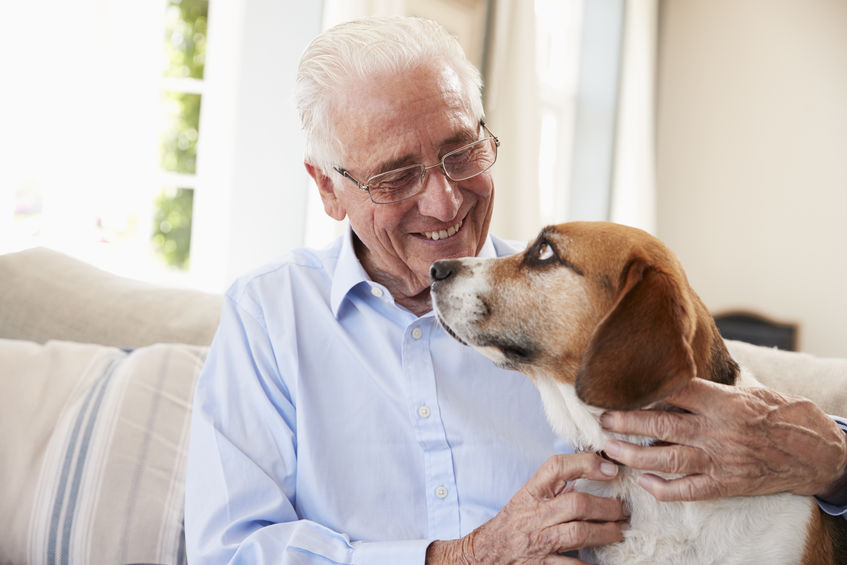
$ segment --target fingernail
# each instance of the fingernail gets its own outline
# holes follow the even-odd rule
[[[637,479],[636,483],[642,488],[649,491],[654,482],[653,476],[646,474],[641,474]]]
[[[607,455],[612,458],[617,458],[621,453],[621,444],[614,440],[610,440],[604,445],[604,450]]]
[[[610,413],[604,412],[600,418],[600,423],[602,428],[607,429],[611,427],[612,423],[612,417]]]
[[[609,476],[616,476],[618,472],[618,466],[612,463],[608,462],[601,462],[600,469],[603,474]]]

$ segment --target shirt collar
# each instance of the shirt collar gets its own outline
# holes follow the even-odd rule
[[[347,295],[359,284],[366,283],[371,280],[355,253],[352,229],[348,221],[345,233],[342,237],[341,246],[333,278],[330,298],[333,315],[337,317],[342,304]],[[498,256],[491,236],[489,234],[478,256],[487,258]]]

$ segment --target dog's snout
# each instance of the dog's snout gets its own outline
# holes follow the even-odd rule
[[[457,270],[458,265],[455,261],[449,260],[440,260],[433,263],[430,269],[430,277],[432,282],[442,281],[452,276]]]

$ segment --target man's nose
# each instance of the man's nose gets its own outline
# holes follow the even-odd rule
[[[446,222],[455,219],[462,202],[461,192],[455,184],[449,181],[441,167],[434,167],[426,172],[423,191],[418,199],[418,207],[421,214]]]

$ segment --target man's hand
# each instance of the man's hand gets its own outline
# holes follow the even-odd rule
[[[568,482],[578,478],[606,481],[613,479],[617,473],[617,466],[593,454],[556,455],[547,460],[526,484],[496,516],[463,538],[449,541],[435,541],[428,548],[426,561],[428,565],[444,563],[459,564],[506,564],[583,563],[559,554],[578,548],[615,543],[623,539],[622,532],[627,516],[619,500],[576,492]]]
[[[648,471],[686,475],[678,479],[666,480],[652,474],[643,474],[638,483],[659,500],[694,500],[741,495],[767,494],[785,491],[805,495],[833,496],[834,486],[847,475],[847,434],[812,402],[799,397],[784,395],[769,389],[733,387],[695,378],[685,387],[665,400],[691,413],[677,413],[653,411],[609,412],[602,416],[602,425],[609,431],[653,437],[673,445],[641,447],[617,440],[608,441],[604,451],[612,458],[631,467]]]

